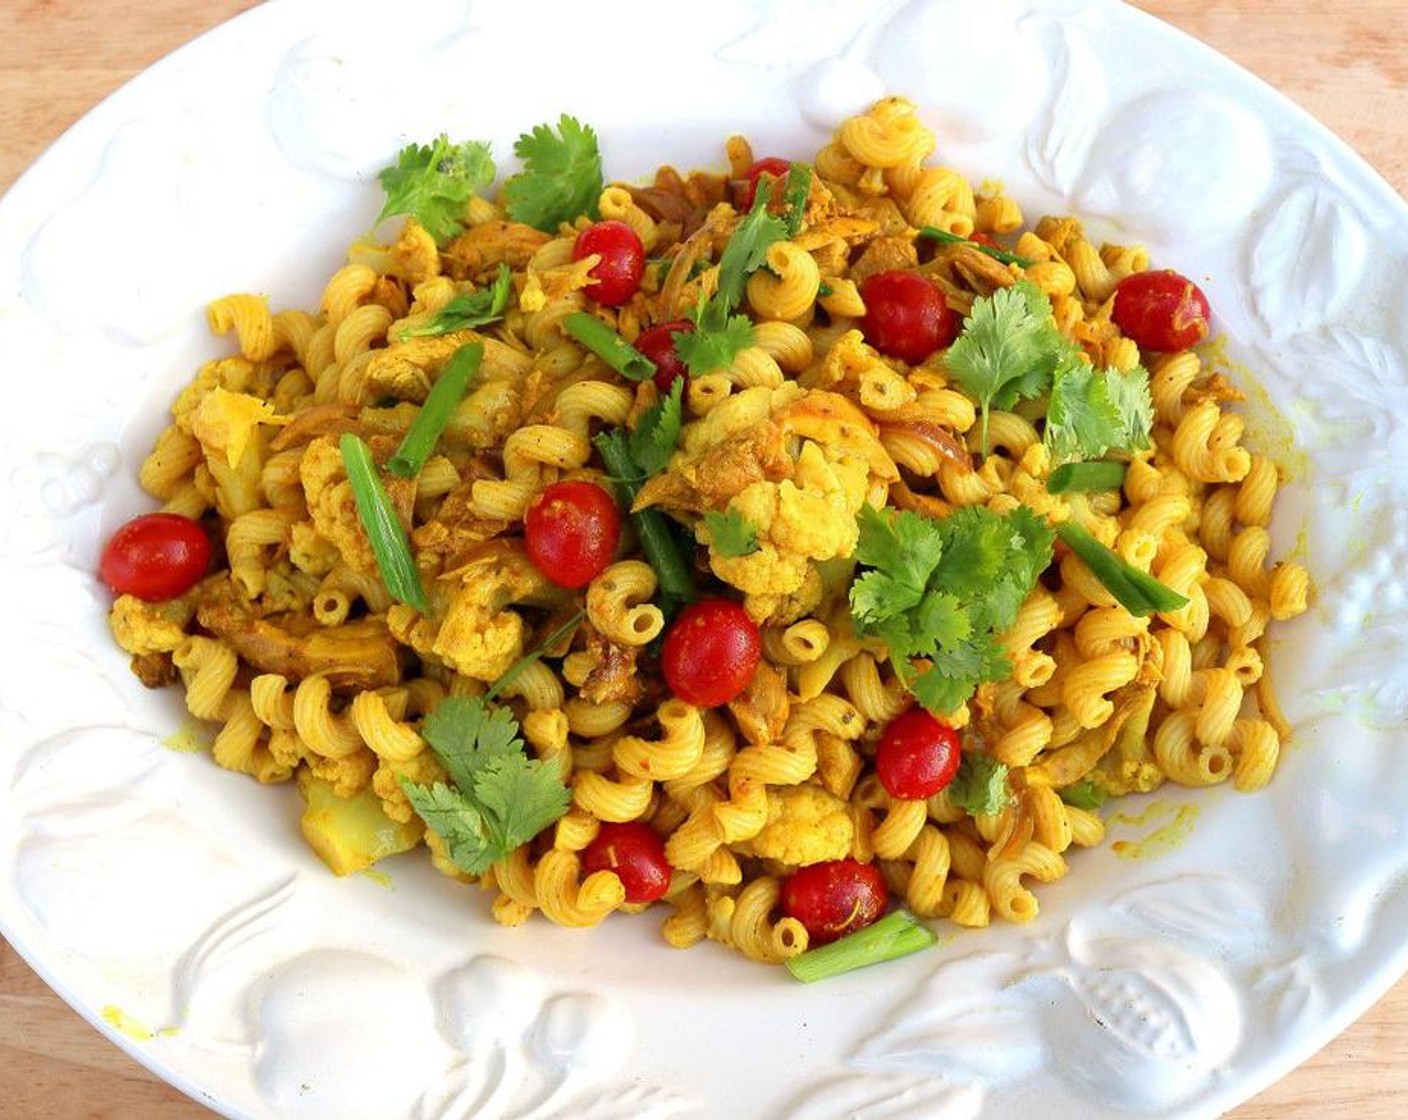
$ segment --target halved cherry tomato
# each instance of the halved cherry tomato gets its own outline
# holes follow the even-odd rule
[[[1143,350],[1166,352],[1186,349],[1204,340],[1210,332],[1210,306],[1205,295],[1191,280],[1172,270],[1158,270],[1131,274],[1119,282],[1115,289],[1111,317],[1120,330]]]
[[[627,903],[641,903],[655,901],[663,896],[669,888],[671,873],[663,841],[655,831],[643,822],[632,821],[622,823],[606,822],[601,824],[597,835],[582,853],[582,868],[588,873],[604,870],[614,871],[623,884]]]
[[[876,866],[851,859],[844,859],[814,864],[800,868],[783,883],[780,904],[784,914],[801,922],[807,928],[810,945],[823,945],[873,923],[884,914],[888,903],[888,888],[882,873]]]
[[[611,563],[619,541],[621,526],[620,513],[615,501],[602,487],[584,480],[572,480],[549,484],[529,507],[525,515],[525,546],[530,559],[542,575],[559,586],[576,589],[585,586]]]
[[[957,772],[961,759],[961,744],[958,732],[917,705],[900,714],[888,724],[877,746],[875,757],[876,772],[881,784],[893,797],[905,800],[925,800],[948,786]]]
[[[708,708],[726,704],[740,695],[752,680],[761,656],[761,640],[758,628],[739,603],[724,599],[709,599],[692,604],[681,612],[666,635],[661,652],[662,669],[667,683],[676,697],[696,707]]]
[[[676,378],[683,377],[688,381],[687,367],[676,351],[674,333],[686,333],[695,331],[695,324],[688,320],[681,319],[658,324],[643,331],[636,339],[635,348],[656,364],[656,372],[653,379],[656,386],[662,393],[669,393]]]
[[[129,594],[150,602],[166,601],[182,595],[202,579],[207,572],[212,554],[211,541],[200,524],[186,517],[170,513],[150,513],[133,519],[119,528],[109,540],[101,555],[99,568],[100,576],[110,589],[119,594]]]
[[[903,270],[889,270],[870,275],[861,285],[860,294],[866,310],[860,326],[865,339],[881,353],[914,364],[919,364],[936,351],[951,344],[958,333],[959,325],[940,290],[931,282],[917,273]]]
[[[745,173],[745,182],[741,190],[739,205],[740,211],[750,211],[754,203],[759,182],[763,175],[767,175],[778,181],[786,179],[791,169],[791,162],[777,157],[765,157],[752,164]],[[778,190],[775,186],[769,195],[770,201],[778,199]]]
[[[605,220],[591,225],[579,234],[573,246],[572,259],[578,261],[597,253],[601,259],[588,273],[596,281],[582,289],[585,294],[605,306],[618,306],[626,302],[638,290],[645,266],[645,251],[639,236],[625,223],[618,220]]]

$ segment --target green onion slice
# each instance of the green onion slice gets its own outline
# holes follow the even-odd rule
[[[541,659],[552,647],[575,630],[587,616],[586,609],[580,609],[551,632],[543,641],[513,664],[496,680],[490,685],[483,698],[485,702],[492,700],[496,697],[534,663]]]
[[[1095,538],[1081,526],[1072,522],[1066,522],[1056,527],[1056,533],[1087,566],[1095,577],[1117,601],[1133,615],[1142,616],[1179,609],[1188,603],[1188,599],[1162,583],[1149,574],[1131,566]]]
[[[943,243],[956,244],[967,244],[1004,264],[1014,264],[1024,268],[1030,267],[1037,261],[1000,249],[930,226],[922,226],[917,231],[920,236]]]
[[[621,336],[600,320],[587,312],[574,312],[563,320],[562,325],[566,332],[600,358],[615,371],[630,380],[639,382],[653,376],[656,371],[655,363],[624,340]]]
[[[1082,491],[1114,490],[1122,486],[1126,472],[1126,464],[1114,461],[1065,463],[1052,471],[1047,483],[1047,491],[1054,494]]]
[[[484,346],[474,341],[459,347],[446,364],[394,455],[387,463],[387,470],[398,477],[411,478],[418,474],[437,443],[445,427],[467,390],[470,380],[478,370],[484,356]]]
[[[367,534],[384,583],[393,597],[423,613],[428,609],[427,599],[405,530],[397,516],[378,473],[369,448],[361,438],[351,432],[341,435],[340,448],[360,520]]]
[[[809,950],[786,961],[786,967],[796,979],[809,983],[907,955],[936,944],[937,936],[909,912],[902,909],[892,912],[871,925],[823,946]]]

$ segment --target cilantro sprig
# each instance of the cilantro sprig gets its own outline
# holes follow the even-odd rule
[[[452,696],[445,699],[425,720],[421,730],[451,782],[427,786],[401,781],[413,809],[443,839],[450,860],[466,874],[479,875],[561,817],[571,804],[571,791],[543,761],[529,758],[510,710],[491,706],[479,697]]]
[[[1147,449],[1154,416],[1147,372],[1140,366],[1126,373],[1110,368],[1099,370],[1082,360],[1075,348],[1060,360],[1055,370],[1045,419],[1044,442],[1053,461],[1059,463],[1071,460],[1096,460],[1111,450],[1130,451]]]
[[[594,219],[598,216],[597,203],[604,184],[601,156],[595,131],[564,112],[554,128],[542,123],[519,137],[513,150],[523,163],[523,170],[505,181],[502,196],[508,214],[512,219],[554,234],[561,223],[571,221],[584,213]]]
[[[964,751],[958,771],[947,788],[948,799],[954,805],[962,808],[974,816],[996,814],[1015,800],[1008,783],[1009,767],[984,751]]]
[[[712,546],[721,556],[732,558],[748,556],[761,550],[757,530],[737,509],[729,509],[722,512],[708,510],[704,515],[704,520],[709,530]]]
[[[1109,791],[1093,779],[1086,777],[1058,791],[1063,802],[1073,807],[1089,811],[1095,811],[1102,807],[1110,796]]]
[[[1040,517],[1024,506],[1002,515],[982,507],[964,507],[943,519],[931,519],[909,511],[882,512],[867,504],[860,509],[857,560],[868,569],[857,578],[850,591],[851,612],[858,631],[886,641],[897,674],[925,708],[939,715],[950,711],[968,699],[981,682],[1006,679],[1012,668],[998,637],[1015,619],[1018,609],[1051,559],[1053,534]],[[917,671],[913,663],[919,657],[931,661],[929,668]]]
[[[511,273],[507,265],[501,262],[492,285],[455,297],[424,323],[417,326],[403,328],[397,335],[402,342],[415,337],[435,337],[454,332],[488,325],[502,318],[506,310],[511,289]]]
[[[411,144],[398,153],[396,163],[380,172],[378,178],[386,194],[386,202],[376,221],[398,214],[406,214],[416,219],[440,245],[461,233],[464,206],[475,193],[492,182],[496,172],[488,144],[477,140],[455,145],[443,133],[428,145]]]

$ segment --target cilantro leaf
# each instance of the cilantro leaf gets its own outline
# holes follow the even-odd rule
[[[440,245],[462,230],[461,216],[465,205],[476,192],[493,181],[496,172],[488,144],[476,140],[454,146],[443,133],[430,145],[411,144],[399,152],[396,163],[377,175],[387,197],[377,222],[396,214],[407,214],[416,219]]]
[[[784,201],[786,209],[786,229],[788,238],[796,237],[802,226],[805,214],[805,207],[810,191],[813,174],[811,167],[803,163],[793,162],[790,166],[784,190]]]
[[[1148,447],[1153,411],[1147,375],[1141,368],[1126,374],[1113,369],[1098,371],[1077,357],[1061,362],[1055,370],[1045,424],[1044,441],[1053,460],[1058,463],[1075,459],[1096,460],[1111,450],[1131,451]]]
[[[678,445],[682,428],[682,403],[683,379],[676,378],[669,392],[640,416],[628,440],[629,455],[644,477],[652,476],[664,470]]]
[[[752,322],[745,314],[731,314],[718,294],[699,305],[689,314],[697,326],[694,331],[673,332],[672,336],[676,353],[693,375],[700,375],[728,368],[741,351],[755,344],[755,330]]]
[[[930,519],[909,511],[884,513],[866,505],[859,515],[858,563],[869,569],[858,574],[850,590],[851,613],[858,632],[884,640],[897,674],[924,707],[938,714],[950,712],[969,698],[979,683],[1006,679],[1012,668],[999,639],[1050,560],[1054,535],[1037,514],[1021,506],[1004,516],[983,507],[966,507],[943,519]],[[917,673],[912,662],[922,657],[931,663]]]
[[[1008,784],[1008,767],[983,751],[969,751],[964,753],[957,773],[947,789],[950,803],[963,808],[972,815],[989,815],[999,812],[1014,800]]]
[[[1023,280],[1012,287],[975,300],[963,330],[947,351],[947,370],[962,390],[978,402],[981,408],[983,449],[986,454],[988,414],[991,408],[1008,409],[1019,399],[1038,396],[1049,387],[1055,369],[1075,347],[1061,335],[1055,324],[1049,300],[1032,282]]]
[[[729,509],[723,512],[707,511],[704,515],[704,520],[709,530],[712,546],[720,555],[733,558],[746,556],[758,552],[760,547],[756,528],[748,522],[737,509]]]
[[[565,113],[559,117],[556,133],[548,124],[540,124],[518,138],[513,151],[523,162],[524,170],[505,181],[502,194],[509,218],[554,234],[561,223],[571,221],[584,214],[594,219],[598,216],[597,204],[604,182],[597,137],[593,129]]]
[[[1103,806],[1110,796],[1109,791],[1092,778],[1085,778],[1058,791],[1061,798],[1065,803],[1074,807],[1091,811],[1097,810]]]
[[[767,251],[773,244],[788,239],[788,227],[785,221],[769,213],[767,208],[771,184],[765,179],[760,181],[751,210],[735,228],[720,257],[716,296],[722,303],[725,313],[739,305],[744,294],[747,277],[763,265]]]
[[[401,342],[416,337],[435,337],[462,330],[485,326],[501,319],[506,309],[511,289],[511,274],[507,265],[501,262],[495,279],[492,285],[455,297],[424,323],[418,326],[404,328],[398,333]]]
[[[451,860],[467,874],[482,874],[490,865],[530,839],[566,812],[571,800],[571,789],[562,783],[554,771],[525,753],[517,724],[508,709],[490,706],[480,697],[448,697],[425,719],[421,731],[454,784],[435,783],[430,788],[402,781],[412,807],[444,841]]]

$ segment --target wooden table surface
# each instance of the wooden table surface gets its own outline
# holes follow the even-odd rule
[[[1408,0],[1298,0],[1222,2],[1198,0],[1139,0],[1138,6],[1201,38],[1274,85],[1329,125],[1373,164],[1398,191],[1408,197]],[[0,0],[0,193],[5,190],[60,132],[121,83],[193,36],[253,5],[245,0]],[[197,1120],[212,1114],[154,1078],[80,1020],[0,939],[0,1118],[7,1120]],[[1405,979],[1361,1020],[1298,1070],[1229,1115],[1240,1120],[1387,1120],[1408,1114],[1408,1050],[1408,985]]]

